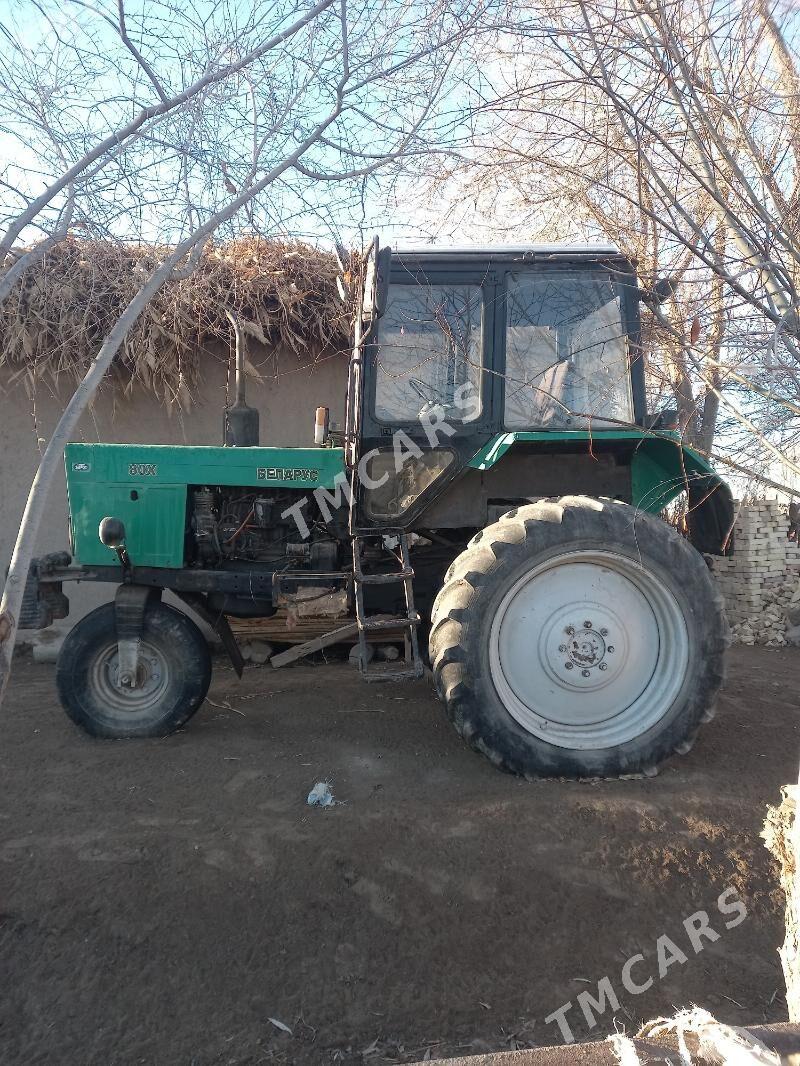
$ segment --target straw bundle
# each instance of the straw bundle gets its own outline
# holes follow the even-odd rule
[[[224,311],[232,310],[247,332],[268,354],[288,349],[309,361],[347,350],[350,317],[336,290],[337,264],[333,256],[303,243],[242,237],[229,243],[207,246],[196,270],[187,278],[166,284],[142,313],[115,359],[115,379],[129,389],[138,380],[167,402],[186,404],[198,379],[201,354],[232,344],[231,327]],[[0,311],[0,367],[10,367],[12,379],[23,377],[32,389],[40,379],[81,378],[118,316],[169,248],[150,245],[126,245],[68,237],[28,269]]]

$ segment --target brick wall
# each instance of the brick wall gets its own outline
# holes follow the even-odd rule
[[[727,559],[713,559],[713,568],[718,585],[723,595],[734,642],[782,646],[790,642],[791,633],[787,634],[800,620],[800,546],[787,539],[789,522],[785,505],[774,499],[748,504],[736,503],[737,515],[734,531],[734,555]]]

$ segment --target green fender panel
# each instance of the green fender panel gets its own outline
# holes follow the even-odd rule
[[[689,505],[687,521],[691,541],[700,551],[711,554],[728,554],[732,549],[733,504],[730,489],[704,457],[681,442],[677,431],[626,430],[564,431],[514,431],[496,435],[473,456],[468,465],[479,470],[489,469],[517,442],[575,442],[575,451],[591,448],[592,442],[616,445],[630,453],[631,477],[631,504],[649,513],[658,513],[684,490],[688,493]]]

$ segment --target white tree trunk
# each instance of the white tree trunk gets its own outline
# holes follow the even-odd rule
[[[67,405],[46,447],[30,490],[11,560],[0,606],[0,706],[9,679],[19,617],[29,569],[49,490],[62,461],[64,449],[126,336],[152,297],[164,283],[183,254],[176,252],[163,263],[130,302],[107,337],[89,369]]]

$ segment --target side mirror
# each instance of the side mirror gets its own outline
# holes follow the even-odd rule
[[[677,278],[671,277],[666,277],[657,280],[649,290],[640,291],[640,300],[644,303],[651,306],[659,306],[672,298],[676,291],[679,283]]]

